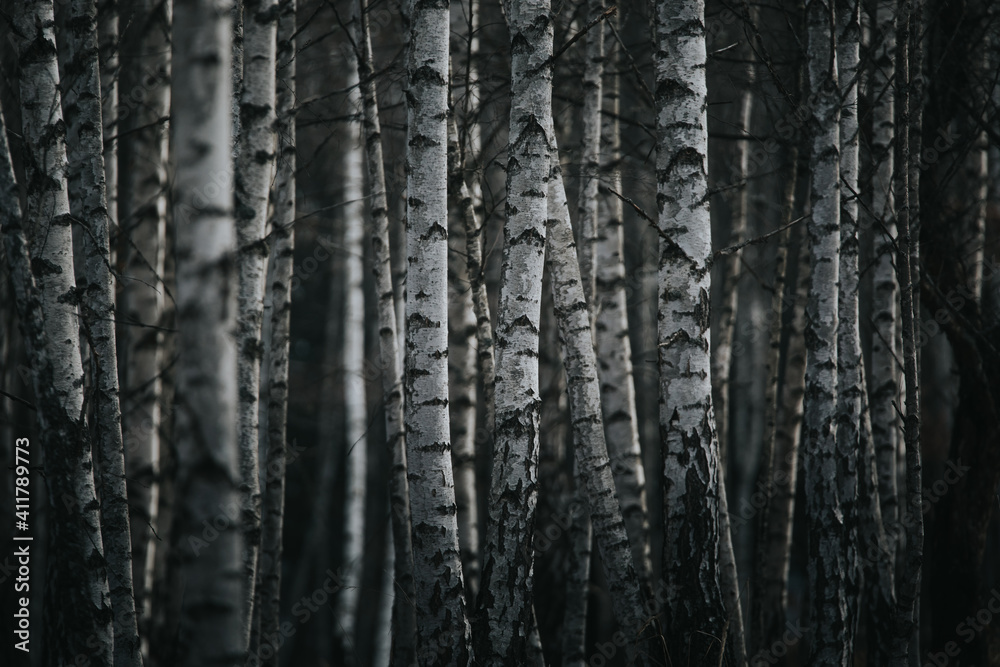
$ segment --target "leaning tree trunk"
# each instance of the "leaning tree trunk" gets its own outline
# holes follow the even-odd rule
[[[112,666],[112,614],[86,421],[81,417],[84,397],[76,309],[63,299],[73,291],[73,259],[69,204],[65,178],[66,160],[51,2],[23,2],[15,21],[22,40],[18,45],[21,68],[20,91],[28,206],[23,219],[3,121],[0,126],[0,212],[3,217],[3,238],[25,344],[31,364],[49,497],[49,554],[60,554],[60,558],[50,558],[46,578],[46,621],[52,629],[46,647],[51,661],[69,664],[84,654],[93,665]],[[26,245],[22,220],[34,228],[30,253]],[[48,267],[38,272],[37,281],[32,275],[33,267]],[[40,454],[28,451],[34,461]]]
[[[344,519],[344,538],[342,544],[344,584],[338,595],[334,619],[334,635],[338,637],[343,658],[347,665],[356,664],[356,630],[365,548],[365,506],[367,471],[367,404],[364,367],[365,305],[363,287],[363,217],[364,213],[362,152],[359,144],[361,132],[359,124],[349,123],[350,130],[343,153],[344,192],[343,231],[344,266],[342,280],[344,292],[343,339],[339,352],[341,373],[343,378],[346,449]],[[356,68],[352,68],[348,84],[352,89],[347,99],[352,110],[359,109],[361,103]]]
[[[846,540],[845,527],[840,520],[841,506],[838,484],[840,469],[837,445],[837,350],[840,213],[839,127],[840,105],[836,63],[836,37],[832,1],[810,0],[805,7],[808,36],[808,89],[815,99],[808,122],[812,138],[811,155],[811,215],[808,225],[811,247],[811,284],[806,311],[806,343],[808,352],[802,441],[805,452],[806,498],[809,533],[809,592],[816,631],[811,650],[811,661],[821,664],[847,666],[850,655],[847,644],[842,641],[848,631],[847,585]]]
[[[277,0],[247,0],[244,5],[243,73],[240,87],[238,151],[235,162],[235,211],[237,224],[238,302],[237,338],[239,349],[237,364],[239,395],[237,426],[240,458],[244,575],[242,608],[244,641],[249,648],[253,615],[254,590],[261,534],[261,494],[259,474],[259,430],[258,426],[260,385],[261,337],[267,250],[265,235],[270,186],[273,175],[275,147],[274,125]]]
[[[412,7],[410,41],[407,65],[407,165],[407,242],[409,265],[407,273],[405,383],[406,440],[412,523],[418,654],[419,665],[446,664],[465,665],[471,663],[470,633],[459,549],[448,413],[447,240],[447,116],[449,53],[448,43],[449,15],[447,5],[415,3]]]
[[[70,207],[67,193],[65,127],[62,119],[52,1],[22,2],[15,19],[19,40],[21,118],[25,145],[24,160],[27,206],[24,217],[32,230],[30,260],[37,273],[37,292],[28,288],[28,275],[20,275],[22,319],[40,306],[48,341],[42,340],[40,331],[26,333],[34,359],[34,383],[38,401],[49,501],[50,553],[61,557],[50,558],[46,584],[46,616],[53,631],[47,645],[51,660],[72,664],[80,654],[90,657],[91,664],[112,665],[112,612],[87,426],[82,416],[84,397],[76,300],[70,298],[75,291]],[[3,220],[15,227],[7,238],[20,261],[26,258],[16,236],[18,217]],[[3,194],[17,201],[11,184]]]
[[[114,663],[118,666],[141,665],[132,572],[115,330],[114,282],[111,275],[110,220],[106,202],[100,69],[98,55],[97,8],[95,0],[73,0],[68,6],[65,21],[74,28],[65,32],[67,61],[64,66],[69,83],[64,92],[68,154],[68,185],[71,214],[84,228],[80,276],[81,310],[87,338],[95,360],[97,457],[100,471],[100,502],[102,535],[108,572],[113,615],[114,643]]]
[[[191,0],[176,1],[173,46],[174,82],[171,119],[175,164],[173,195],[176,232],[176,293],[179,360],[176,369],[176,509],[173,533],[177,587],[184,591],[177,633],[185,640],[177,646],[172,664],[199,665],[241,665],[245,659],[245,574],[239,525],[240,491],[239,452],[236,429],[237,403],[237,352],[230,335],[236,326],[235,231],[232,180],[225,180],[220,187],[206,187],[213,179],[233,173],[230,144],[231,110],[231,15],[227,1],[213,6]],[[202,537],[206,525],[218,526],[215,539],[209,542]]]
[[[555,139],[544,124],[551,115],[552,71],[548,61],[552,53],[553,31],[548,0],[512,0],[507,15],[511,38],[511,79],[510,150],[507,175],[507,218],[504,228],[504,245],[496,345],[496,421],[493,474],[482,575],[476,622],[476,658],[484,665],[502,665],[524,659],[531,622],[532,601],[533,537],[537,499],[540,403],[538,372],[539,329],[547,195],[545,186],[549,173],[549,149]]]
[[[846,596],[842,602],[846,608],[849,621],[840,638],[847,660],[852,660],[860,610],[861,568],[859,557],[859,480],[863,437],[867,440],[861,429],[863,407],[867,406],[858,318],[859,266],[858,186],[859,162],[858,82],[860,49],[860,27],[859,2],[839,2],[836,7],[836,37],[837,75],[841,93],[839,126],[840,156],[840,228],[838,313],[836,334],[838,391],[837,395],[836,454],[843,539]]]
[[[621,507],[626,523],[636,571],[644,583],[652,580],[648,514],[642,453],[640,445],[626,295],[626,270],[624,262],[624,229],[622,201],[618,197],[606,195],[599,200],[598,228],[596,247],[597,264],[595,298],[595,343],[601,381],[601,395],[606,441]],[[602,127],[603,141],[606,148],[604,169],[611,189],[621,194],[621,139],[618,119],[620,80],[617,70],[619,50],[613,47],[608,56],[608,64],[612,72],[610,85],[604,87],[606,113]],[[617,27],[618,15],[609,19]]]
[[[258,590],[260,627],[257,663],[262,667],[279,667],[279,647],[285,638],[280,631],[280,604],[285,498],[291,297],[291,287],[294,269],[296,157],[294,107],[296,67],[295,60],[296,0],[279,0],[276,51],[277,82],[275,104],[278,149],[274,195],[273,242],[271,284],[272,303],[270,336],[268,352],[267,452],[262,522],[261,561],[258,573]]]
[[[388,453],[392,466],[389,482],[394,566],[395,593],[393,607],[393,665],[408,667],[415,663],[416,622],[414,604],[413,551],[407,467],[401,362],[397,334],[396,309],[393,290],[385,177],[371,39],[365,0],[359,0],[361,6],[355,41],[360,50],[357,59],[364,114],[363,123],[368,179],[371,197],[373,268],[379,325],[380,358]]]
[[[719,454],[712,407],[709,308],[711,252],[711,229],[707,196],[707,93],[705,73],[706,53],[704,3],[700,0],[660,0],[656,6],[656,43],[657,175],[658,229],[660,233],[658,343],[660,386],[660,431],[663,444],[664,506],[664,547],[662,575],[666,583],[667,625],[664,629],[667,651],[673,660],[729,664],[727,616],[720,586]]]

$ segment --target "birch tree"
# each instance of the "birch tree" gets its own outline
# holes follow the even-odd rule
[[[448,340],[447,285],[447,111],[449,58],[448,41],[449,15],[446,3],[415,3],[412,9],[407,71],[407,108],[408,128],[407,151],[407,237],[405,423],[412,526],[418,648],[418,665],[471,663],[470,637],[459,548],[449,429],[447,359]]]
[[[258,663],[262,667],[278,667],[280,641],[280,603],[285,503],[290,336],[291,288],[294,266],[296,194],[296,142],[293,110],[296,90],[295,36],[296,32],[296,0],[281,0],[278,5],[276,40],[276,86],[275,109],[278,147],[274,193],[273,242],[271,284],[272,304],[270,337],[267,357],[270,367],[268,376],[266,481],[263,499],[261,559],[258,576],[260,639]]]
[[[719,457],[711,395],[709,308],[711,253],[711,230],[707,197],[707,95],[705,75],[706,50],[703,1],[697,0],[660,0],[656,6],[655,37],[655,66],[657,129],[656,157],[658,225],[660,235],[658,340],[660,384],[660,424],[664,469],[664,550],[662,574],[667,586],[666,647],[672,661],[696,660],[728,664],[732,654],[727,645],[727,617],[720,587],[720,498]]]
[[[533,557],[533,537],[537,499],[540,400],[538,374],[539,333],[549,157],[554,138],[544,124],[551,117],[553,25],[548,0],[512,0],[506,9],[511,42],[511,104],[507,174],[507,203],[496,346],[496,374],[494,459],[478,613],[476,619],[476,659],[486,665],[501,665],[524,656],[531,626]]]
[[[95,414],[100,483],[101,526],[109,577],[114,633],[114,661],[116,665],[141,665],[132,578],[131,557],[115,331],[114,285],[110,270],[110,221],[105,191],[101,81],[98,55],[97,6],[95,0],[73,0],[66,8],[66,22],[74,27],[63,35],[67,60],[64,67],[68,80],[63,99],[67,125],[68,169],[67,173],[71,215],[83,225],[83,257],[77,259],[78,273],[83,279],[78,287],[81,291],[81,310],[89,344],[96,361],[96,399]]]
[[[175,665],[240,665],[245,660],[245,575],[240,528],[235,522],[240,504],[240,469],[236,427],[237,405],[237,350],[231,335],[236,326],[235,231],[230,140],[231,114],[231,6],[226,2],[208,5],[190,0],[177,0],[174,11],[172,141],[176,162],[173,193],[176,245],[178,348],[184,350],[177,363],[176,464],[176,499],[174,548],[177,552],[176,581],[184,589],[178,632],[186,640],[176,648]],[[211,542],[201,537],[205,525],[222,525]]]
[[[235,162],[235,180],[239,281],[237,334],[240,353],[237,362],[239,394],[237,431],[239,442],[243,515],[242,520],[244,560],[243,611],[244,615],[243,634],[248,647],[250,641],[257,562],[261,536],[261,499],[258,452],[258,403],[260,391],[261,335],[267,246],[264,240],[270,186],[273,175],[275,153],[274,124],[276,28],[278,11],[276,0],[247,0],[243,5],[243,71],[240,85],[238,151]]]
[[[604,26],[599,24],[587,31],[585,62],[583,79],[582,140],[580,187],[578,199],[578,221],[580,244],[580,267],[585,295],[591,310],[595,309],[595,284],[598,265],[596,247],[598,240],[598,192],[601,162],[601,113],[603,93],[603,79],[605,59]],[[602,0],[586,0],[586,15],[588,22],[601,16],[604,11]]]
[[[105,184],[108,215],[113,224],[118,222],[118,152],[117,148],[119,72],[119,10],[117,0],[98,0],[97,6],[98,28],[98,42],[100,66]]]
[[[415,663],[416,622],[414,606],[409,602],[415,598],[413,568],[414,564],[407,468],[407,457],[404,415],[401,353],[397,337],[396,306],[393,289],[387,201],[378,103],[366,0],[359,0],[360,9],[354,39],[359,52],[356,56],[363,106],[363,127],[369,188],[371,193],[371,237],[379,329],[380,362],[387,437],[387,448],[392,467],[389,481],[394,567],[395,592],[392,624],[394,633],[393,650],[393,664],[407,666]]]
[[[27,206],[22,217],[4,126],[0,125],[0,195],[3,218],[3,236],[25,342],[32,366],[49,499],[49,542],[63,557],[51,560],[46,577],[46,619],[50,627],[60,628],[48,641],[49,658],[69,663],[82,653],[96,665],[113,665],[113,635],[110,599],[87,426],[82,416],[83,380],[76,309],[69,297],[74,289],[72,237],[66,179],[65,129],[61,111],[52,1],[22,2],[15,18],[19,64],[22,130],[26,148],[24,158]],[[22,219],[31,229],[30,249],[25,247]],[[97,648],[86,644],[96,638]]]

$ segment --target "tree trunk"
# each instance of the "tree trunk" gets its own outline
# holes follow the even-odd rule
[[[118,224],[118,148],[117,135],[120,130],[118,123],[119,92],[119,15],[118,0],[98,0],[97,10],[98,22],[98,41],[100,68],[102,111],[105,187],[108,215],[113,224]],[[114,247],[112,243],[111,252],[114,257]]]
[[[847,666],[850,655],[847,644],[842,641],[848,631],[846,540],[846,531],[840,520],[841,504],[837,442],[837,349],[840,224],[839,118],[840,106],[836,63],[836,39],[833,4],[824,0],[809,0],[805,8],[808,34],[808,89],[816,98],[808,122],[812,134],[811,167],[811,214],[808,227],[811,245],[811,284],[806,311],[806,343],[808,355],[804,401],[803,444],[805,451],[806,498],[809,533],[809,591],[816,632],[811,649],[811,661],[821,664]]]
[[[110,269],[110,222],[105,195],[105,178],[100,70],[98,56],[97,6],[95,0],[73,0],[67,8],[66,22],[74,27],[65,33],[67,59],[65,70],[69,83],[64,94],[65,117],[67,122],[68,182],[71,214],[84,228],[80,276],[81,310],[89,344],[96,361],[96,401],[95,412],[100,484],[101,523],[113,613],[115,666],[141,665],[132,580],[131,557],[115,331],[114,287]]]
[[[367,20],[366,2],[361,0],[360,19],[356,24],[360,32],[354,35],[361,52],[357,57],[364,114],[363,123],[368,179],[371,195],[373,266],[379,323],[380,361],[389,459],[392,463],[389,482],[394,563],[395,590],[393,612],[393,665],[408,667],[415,663],[416,634],[413,551],[409,494],[407,479],[407,458],[403,398],[403,383],[400,348],[397,335],[396,306],[393,289],[385,177],[370,31]]]
[[[407,253],[409,260],[406,303],[405,412],[407,454],[413,542],[419,665],[446,664],[465,665],[471,663],[470,637],[459,548],[448,414],[447,210],[447,115],[449,55],[448,45],[449,15],[447,5],[414,3],[407,68],[407,165]]]
[[[656,4],[655,49],[657,128],[657,198],[660,232],[658,343],[660,383],[660,432],[663,445],[664,505],[664,547],[662,575],[666,583],[667,625],[664,629],[668,653],[673,661],[700,661],[709,664],[730,664],[727,615],[720,587],[720,499],[719,454],[712,406],[709,310],[711,251],[711,229],[707,196],[707,94],[705,74],[706,50],[703,1],[699,0],[661,0]]]
[[[254,589],[261,536],[261,496],[258,453],[259,441],[258,419],[260,387],[260,367],[263,349],[261,338],[267,247],[264,239],[270,188],[275,160],[275,69],[277,6],[276,0],[248,0],[244,5],[243,73],[240,87],[238,153],[235,160],[235,209],[237,226],[239,294],[238,301],[237,339],[239,350],[237,365],[239,393],[237,424],[240,458],[244,566],[243,605],[243,633],[245,643],[249,646],[253,614]]]
[[[245,659],[245,577],[241,533],[235,521],[241,518],[239,452],[236,429],[237,403],[237,352],[230,336],[236,325],[235,227],[233,214],[232,163],[229,135],[231,123],[231,13],[227,2],[215,7],[190,0],[177,0],[175,8],[175,38],[172,43],[175,81],[171,122],[175,155],[174,218],[177,225],[176,251],[178,340],[177,386],[176,441],[177,466],[174,541],[177,587],[184,591],[178,633],[185,641],[177,646],[173,664],[200,665],[242,665]],[[218,178],[223,182],[216,187],[206,187]]]
[[[585,297],[593,313],[595,307],[595,285],[597,273],[598,213],[598,189],[600,177],[601,148],[602,90],[605,55],[604,50],[604,26],[598,23],[587,32],[585,63],[583,78],[582,139],[580,187],[578,201],[578,219],[580,251],[580,270]],[[585,0],[587,23],[599,17],[605,10],[602,0]]]
[[[284,638],[279,629],[286,472],[288,394],[290,337],[291,289],[294,267],[296,192],[296,147],[294,114],[296,67],[295,60],[296,0],[279,0],[276,51],[277,82],[275,108],[278,149],[274,201],[272,270],[271,277],[272,310],[268,357],[269,363],[267,412],[267,451],[263,505],[261,551],[258,579],[259,616],[260,620],[258,654],[254,656],[261,667],[278,667],[280,647]]]
[[[548,0],[512,0],[507,15],[511,38],[511,103],[507,181],[507,219],[504,226],[504,242],[496,348],[496,428],[494,436],[494,460],[476,634],[476,659],[486,666],[502,665],[523,659],[531,625],[533,552],[539,443],[539,389],[538,364],[540,311],[550,147],[555,143],[545,121],[551,117],[552,71],[547,61],[552,54],[553,31]]]

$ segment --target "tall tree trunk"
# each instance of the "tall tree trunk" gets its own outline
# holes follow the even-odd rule
[[[193,0],[178,0],[175,5],[175,36],[173,40],[174,82],[171,123],[175,156],[174,217],[177,224],[176,253],[178,338],[176,438],[177,465],[174,540],[177,588],[184,590],[178,632],[185,641],[177,646],[173,664],[200,665],[241,665],[245,658],[245,574],[239,525],[240,491],[239,451],[236,428],[237,404],[237,350],[230,337],[236,325],[235,231],[232,181],[224,178],[233,171],[229,135],[231,123],[231,11],[226,1],[213,7]],[[205,526],[216,528],[211,541],[205,538]],[[219,187],[207,187],[215,177],[225,179]]]
[[[407,164],[407,254],[409,259],[406,306],[405,408],[406,438],[413,544],[419,665],[446,664],[465,665],[471,663],[470,633],[459,549],[448,413],[447,322],[447,125],[449,52],[448,45],[449,15],[447,5],[414,3],[407,68]]]
[[[110,271],[110,220],[106,202],[100,69],[98,55],[97,6],[95,0],[73,0],[67,8],[66,22],[74,28],[65,32],[67,60],[65,70],[69,83],[64,93],[68,154],[68,185],[71,213],[84,229],[82,249],[85,256],[76,262],[80,266],[81,310],[89,344],[96,361],[96,400],[95,413],[100,483],[101,523],[113,613],[115,666],[141,665],[132,580],[131,557],[115,331],[114,285]]]
[[[642,453],[640,445],[626,295],[626,270],[624,262],[624,231],[622,202],[618,197],[605,195],[599,199],[596,250],[597,262],[595,304],[595,343],[601,381],[601,396],[606,439],[618,496],[627,527],[636,570],[643,582],[648,583],[652,578],[648,514]],[[609,50],[607,64],[612,71],[610,85],[603,87],[606,113],[602,126],[602,140],[605,146],[604,169],[611,189],[621,194],[621,138],[618,118],[620,78],[617,72],[619,51],[616,47]],[[609,19],[618,29],[618,15]]]
[[[117,135],[120,130],[118,123],[119,59],[119,15],[118,0],[98,0],[97,8],[102,110],[105,187],[108,215],[113,225],[118,223],[118,154]],[[113,258],[114,248],[112,243],[111,250]]]
[[[806,497],[809,537],[809,588],[813,621],[817,627],[811,649],[811,660],[819,664],[847,666],[850,655],[848,646],[842,641],[848,631],[846,544],[846,530],[840,519],[841,511],[837,441],[837,347],[840,228],[840,105],[837,72],[835,19],[833,3],[826,0],[809,0],[806,5],[806,20],[808,35],[808,90],[816,99],[808,121],[811,134],[811,214],[808,227],[811,245],[811,284],[806,311],[806,332],[807,360],[802,442],[805,452]]]
[[[24,217],[32,231],[30,257],[37,282],[37,301],[28,286],[28,275],[20,275],[22,320],[28,327],[40,308],[49,342],[43,341],[41,331],[24,331],[33,358],[35,391],[42,408],[39,413],[50,505],[50,554],[60,553],[60,558],[51,558],[46,581],[46,615],[53,632],[47,646],[51,660],[71,663],[81,654],[90,656],[92,664],[112,665],[112,612],[87,426],[82,416],[84,397],[76,300],[69,298],[76,289],[74,283],[71,217],[66,179],[65,127],[62,117],[52,1],[22,2],[14,21],[19,35],[20,87],[27,206]],[[7,238],[18,257],[10,257],[11,264],[26,258],[17,238],[17,217],[5,218],[5,226],[14,225]],[[12,185],[4,188],[7,201],[18,201]],[[87,643],[97,639],[97,649]]]
[[[235,209],[237,226],[239,294],[238,301],[237,339],[239,348],[237,364],[239,395],[237,424],[240,458],[244,565],[243,604],[243,632],[245,644],[249,647],[253,614],[254,589],[261,534],[261,496],[258,452],[259,440],[258,419],[260,387],[260,367],[263,349],[261,339],[267,247],[264,239],[270,189],[275,159],[275,72],[277,0],[249,0],[244,3],[244,53],[242,79],[240,87],[238,153],[235,160]]]
[[[500,665],[523,659],[531,627],[533,551],[539,443],[539,390],[538,365],[540,309],[544,250],[549,151],[555,140],[545,121],[551,117],[552,71],[548,60],[552,56],[553,30],[549,0],[512,0],[507,13],[511,39],[511,103],[507,181],[507,219],[504,226],[504,242],[496,348],[496,422],[493,469],[476,634],[476,659],[486,665]]]
[[[296,0],[279,0],[276,42],[276,90],[275,105],[278,148],[274,197],[273,240],[271,284],[272,303],[270,336],[268,352],[269,368],[266,469],[262,522],[261,559],[258,576],[259,617],[260,621],[257,663],[263,667],[279,667],[279,647],[285,638],[280,631],[280,604],[286,473],[291,296],[294,261],[296,194],[296,147],[294,105],[296,86],[295,40],[296,28]]]
[[[602,89],[605,60],[604,43],[604,25],[598,24],[587,31],[585,62],[583,79],[582,142],[580,185],[578,201],[578,218],[580,253],[580,270],[585,297],[593,313],[595,309],[595,285],[597,273],[598,213],[598,189],[600,176],[601,148]],[[604,11],[603,0],[580,0],[586,3],[586,17],[588,22],[601,16]]]
[[[842,521],[845,574],[845,604],[849,620],[840,639],[848,661],[852,661],[858,620],[860,616],[861,565],[859,557],[859,476],[861,472],[861,456],[868,433],[862,434],[863,408],[867,406],[858,318],[858,294],[860,285],[858,232],[859,160],[858,82],[860,50],[860,1],[842,0],[836,4],[836,37],[837,75],[841,91],[839,127],[840,155],[840,230],[838,306],[836,338],[838,388],[837,392],[836,457]]]
[[[365,550],[365,506],[367,471],[367,402],[363,362],[365,358],[364,334],[363,241],[363,156],[359,143],[361,136],[359,124],[349,123],[350,131],[343,152],[344,191],[343,230],[344,271],[342,282],[344,291],[343,340],[339,350],[343,381],[346,447],[344,521],[344,534],[342,545],[344,584],[338,595],[334,623],[334,635],[338,637],[345,665],[356,664],[356,629]],[[351,110],[360,112],[361,103],[356,68],[352,68],[348,84],[351,89],[348,99]]]
[[[707,92],[705,74],[706,51],[704,3],[700,0],[661,0],[656,4],[655,47],[657,130],[657,180],[658,230],[660,234],[658,342],[660,385],[660,432],[663,445],[664,515],[664,547],[662,575],[667,584],[667,625],[664,629],[668,653],[674,661],[698,660],[713,664],[730,664],[727,615],[720,587],[720,500],[719,453],[712,407],[709,310],[711,252],[711,229],[707,196]]]
[[[397,335],[396,307],[393,289],[385,177],[371,39],[365,0],[360,0],[360,9],[355,42],[361,48],[357,58],[364,113],[363,123],[368,179],[371,195],[373,266],[379,323],[380,357],[388,452],[392,465],[389,482],[395,583],[393,614],[393,665],[408,667],[415,663],[416,634],[413,550],[407,468],[401,353]]]

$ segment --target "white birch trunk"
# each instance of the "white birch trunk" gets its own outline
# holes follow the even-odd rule
[[[405,391],[406,441],[412,524],[418,657],[418,665],[454,664],[465,665],[471,662],[470,635],[459,549],[448,413],[447,208],[447,116],[449,53],[448,44],[449,16],[447,3],[415,3],[412,7],[410,40],[407,67],[407,165],[407,250]]]
[[[250,642],[257,563],[261,536],[261,493],[259,475],[259,455],[258,404],[260,392],[260,368],[263,350],[261,340],[267,249],[264,239],[270,187],[273,174],[275,151],[275,68],[277,7],[276,0],[248,0],[244,5],[243,73],[240,87],[238,151],[235,162],[235,211],[237,224],[238,304],[237,337],[239,348],[237,365],[239,393],[237,424],[240,458],[244,563],[243,634],[248,647]]]
[[[511,38],[511,103],[503,259],[496,343],[496,426],[494,436],[494,460],[476,634],[476,660],[491,667],[524,659],[531,623],[533,588],[533,537],[537,499],[540,405],[538,368],[539,332],[549,159],[555,139],[550,129],[552,86],[552,71],[548,61],[552,53],[553,29],[548,0],[512,0],[507,15]]]
[[[71,213],[83,226],[82,256],[76,262],[80,276],[81,308],[85,330],[95,361],[97,451],[100,471],[100,502],[102,535],[108,571],[113,617],[115,666],[142,665],[132,581],[131,555],[115,331],[114,285],[110,270],[110,220],[106,202],[100,69],[98,55],[97,6],[95,0],[73,0],[66,9],[66,22],[74,27],[63,35],[67,57],[65,68],[70,81],[64,92],[65,119],[67,123],[68,185]]]
[[[661,0],[656,4],[655,47],[657,134],[656,174],[660,240],[658,339],[660,384],[660,424],[664,469],[664,547],[662,576],[667,583],[667,626],[665,630],[667,650],[673,661],[698,660],[728,664],[727,616],[720,588],[720,498],[719,453],[712,406],[709,308],[711,271],[711,229],[707,195],[707,94],[705,74],[706,51],[704,2],[700,0]]]
[[[339,352],[344,388],[344,403],[346,447],[344,523],[342,554],[344,569],[344,585],[337,598],[334,634],[339,638],[344,658],[349,665],[355,663],[356,627],[365,545],[365,507],[367,468],[367,405],[364,360],[365,305],[363,287],[364,229],[363,156],[359,142],[361,138],[361,124],[349,123],[350,130],[343,153],[343,195],[346,205],[343,209],[343,230],[344,272],[342,278],[344,293],[343,340]],[[348,103],[350,109],[360,112],[361,100],[356,66],[348,76]]]
[[[280,632],[280,604],[286,473],[288,385],[289,377],[291,290],[294,262],[296,199],[296,152],[294,107],[296,70],[295,58],[296,0],[279,0],[276,43],[276,66],[277,82],[275,104],[278,149],[274,198],[271,287],[272,303],[268,358],[269,364],[267,402],[267,450],[263,504],[260,566],[258,573],[258,591],[260,624],[257,663],[262,667],[279,667],[279,647],[285,638]]]
[[[98,22],[98,38],[101,86],[105,187],[108,215],[112,223],[118,223],[118,162],[117,135],[119,131],[118,121],[119,59],[119,17],[118,0],[98,0],[97,8]],[[114,247],[111,251],[114,258]]]
[[[808,89],[816,98],[808,122],[812,137],[811,164],[811,215],[808,226],[811,243],[811,285],[806,311],[806,342],[808,354],[802,440],[804,449],[809,533],[809,587],[813,618],[817,627],[811,651],[811,660],[820,664],[846,666],[850,654],[843,640],[849,623],[846,586],[845,528],[840,520],[841,512],[837,442],[837,349],[840,222],[839,118],[840,114],[833,3],[826,0],[809,0],[806,7],[808,38]]]
[[[581,170],[578,203],[578,220],[580,251],[580,269],[585,295],[592,312],[596,311],[595,286],[598,264],[597,250],[599,217],[598,194],[601,166],[601,115],[603,91],[604,53],[604,26],[599,24],[592,27],[587,34],[584,73],[582,81],[583,92]],[[603,0],[586,0],[586,14],[587,22],[600,16],[604,10]]]
[[[245,576],[241,533],[238,524],[240,504],[239,452],[236,428],[237,404],[237,347],[232,337],[237,317],[235,261],[236,250],[230,141],[231,115],[231,13],[228,1],[209,5],[191,0],[175,2],[173,51],[174,81],[171,125],[176,167],[173,192],[176,247],[178,341],[176,437],[176,509],[173,539],[177,555],[175,584],[184,592],[177,633],[185,640],[176,647],[173,665],[242,665],[245,659]],[[202,537],[206,525],[218,527],[211,542]]]

